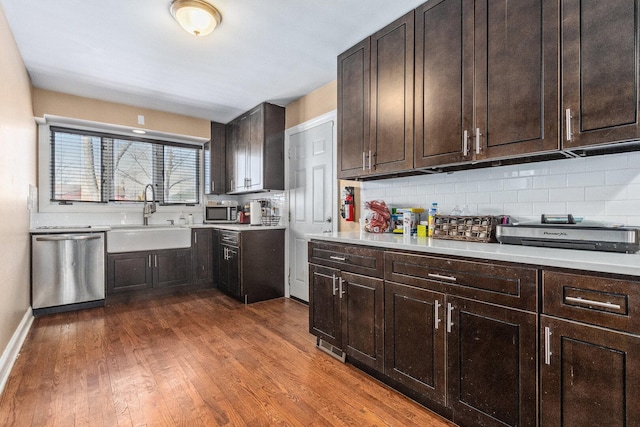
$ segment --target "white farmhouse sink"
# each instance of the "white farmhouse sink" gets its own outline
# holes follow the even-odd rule
[[[141,226],[114,226],[111,230],[107,231],[107,253],[114,253],[179,248],[189,248],[191,245],[191,229],[186,227],[157,225]]]

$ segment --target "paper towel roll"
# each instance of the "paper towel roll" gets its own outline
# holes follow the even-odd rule
[[[262,225],[262,212],[260,203],[256,201],[257,202],[251,202],[250,205],[250,225]]]

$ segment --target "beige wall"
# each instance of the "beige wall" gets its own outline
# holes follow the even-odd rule
[[[337,109],[337,81],[334,80],[286,106],[285,128],[288,129],[292,127],[331,111]]]
[[[36,126],[32,112],[30,81],[2,9],[0,6],[0,82],[0,295],[0,353],[4,353],[10,340],[30,305],[30,287],[29,212],[26,207],[30,184],[36,185]]]
[[[210,139],[210,121],[197,118],[137,107],[109,102],[41,89],[33,88],[33,111],[35,117],[42,117],[46,114],[63,117],[151,130],[168,133],[206,138]],[[138,125],[138,115],[144,116],[144,125]]]

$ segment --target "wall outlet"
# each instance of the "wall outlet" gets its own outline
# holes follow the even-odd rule
[[[137,116],[138,120],[138,125],[144,125],[145,123],[145,119],[144,115],[139,115]]]

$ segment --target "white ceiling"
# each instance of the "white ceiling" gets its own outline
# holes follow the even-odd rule
[[[169,11],[170,0],[0,0],[2,6],[34,86],[55,91],[193,116],[226,123],[243,112],[264,101],[285,105],[336,78],[336,58],[338,54],[426,0],[210,0],[222,15],[222,23],[209,37],[197,38],[185,32],[173,19]]]

